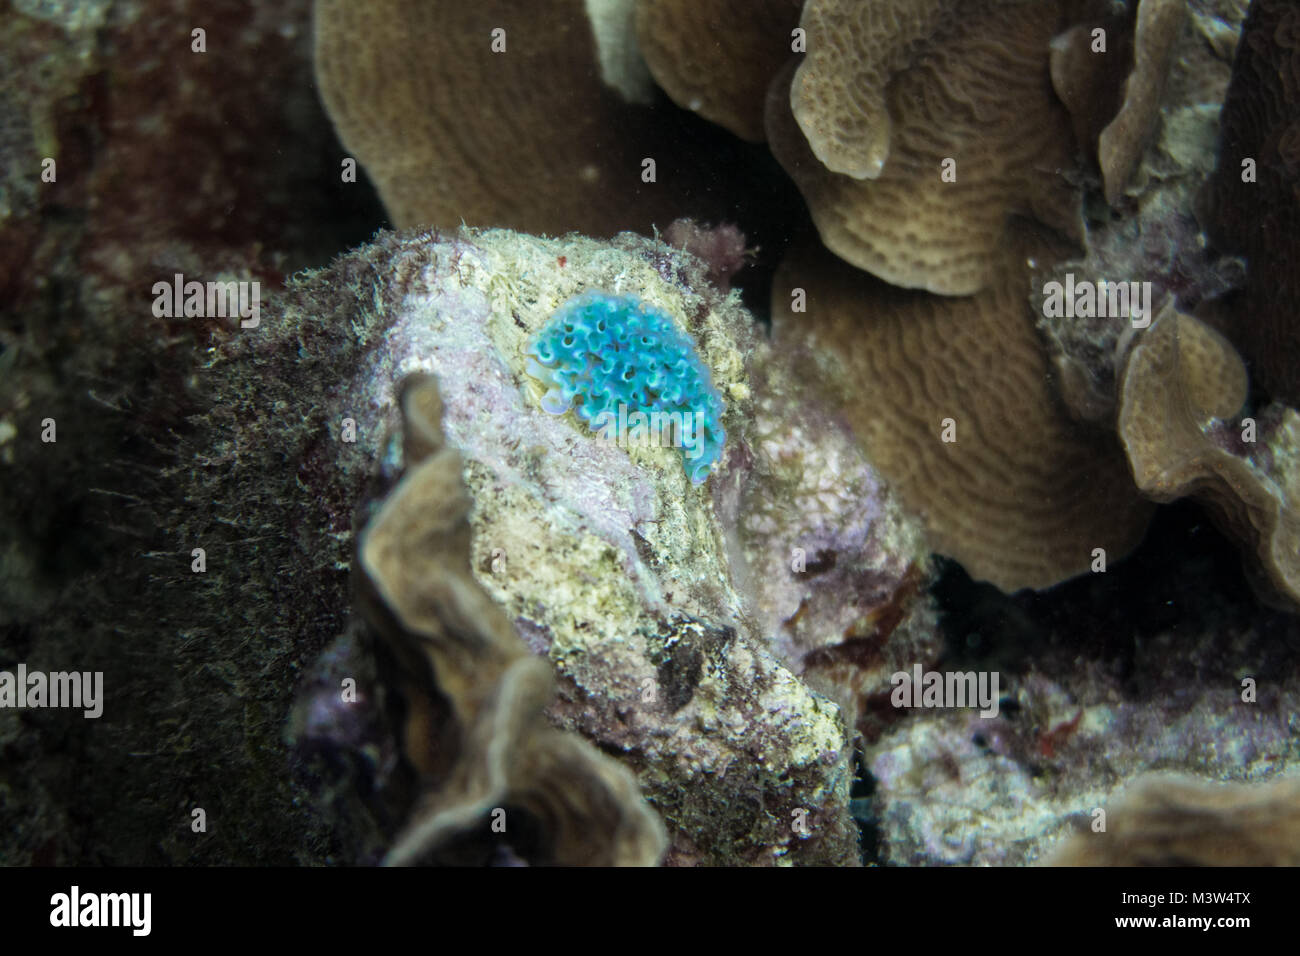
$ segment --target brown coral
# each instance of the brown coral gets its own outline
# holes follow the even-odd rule
[[[316,0],[316,68],[321,95],[346,147],[366,166],[396,226],[502,225],[546,234],[576,230],[595,236],[610,236],[626,228],[646,232],[687,212],[710,213],[681,199],[687,155],[666,145],[664,132],[647,107],[627,103],[615,89],[601,82],[600,52],[581,0],[559,0],[546,4],[470,3],[422,0]],[[656,182],[643,182],[643,160],[656,160]]]
[[[1203,502],[1226,532],[1247,547],[1256,581],[1271,598],[1300,602],[1300,472],[1296,468],[1296,413],[1288,409],[1269,413],[1281,423],[1251,420],[1229,424],[1217,421],[1237,414],[1246,395],[1246,375],[1239,357],[1228,341],[1195,318],[1178,313],[1169,305],[1130,353],[1121,384],[1118,430],[1139,489],[1159,502],[1192,495]]]
[[[773,152],[803,193],[824,244],[841,258],[896,285],[951,295],[972,294],[992,281],[1010,215],[1026,213],[1076,241],[1083,236],[1077,193],[1060,173],[1072,163],[1073,147],[1069,118],[1052,91],[1048,65],[1049,40],[1061,29],[1065,2],[965,4],[957,17],[953,2],[836,4],[828,0],[808,5],[809,59],[795,72],[793,63],[775,80],[768,98],[768,135]]]
[[[1071,114],[1077,141],[1090,154],[1095,154],[1100,133],[1114,118],[1122,102],[1124,83],[1132,53],[1132,36],[1128,17],[1111,15],[1073,26],[1053,39],[1051,44],[1050,71],[1054,89]],[[1099,43],[1103,38],[1105,43],[1104,50]],[[1094,31],[1103,30],[1099,37]]]
[[[359,559],[370,591],[372,615],[412,670],[406,687],[415,719],[407,734],[407,755],[431,783],[414,819],[390,851],[390,862],[403,863],[428,856],[477,826],[497,808],[519,809],[539,823],[546,836],[546,861],[562,864],[654,864],[667,844],[662,824],[641,798],[634,776],[581,739],[549,727],[541,712],[554,693],[549,664],[531,654],[501,610],[474,580],[470,566],[470,498],[461,480],[461,455],[443,444],[438,418],[442,407],[431,375],[406,379],[401,390],[408,470],[359,539]],[[445,697],[454,716],[455,731],[418,725]]]
[[[1265,783],[1237,783],[1207,782],[1179,774],[1151,774],[1132,782],[1107,812],[1105,831],[1076,833],[1046,862],[1055,866],[1300,866],[1300,780],[1284,778]]]
[[[764,116],[765,95],[772,78],[791,55],[793,29],[798,23],[802,0],[639,0],[636,11],[637,37],[641,51],[657,83],[678,104],[727,129],[743,139],[756,142],[765,139]]]
[[[1134,40],[1134,66],[1125,84],[1123,104],[1115,117],[1100,134],[1098,150],[1107,201],[1114,207],[1122,199],[1126,185],[1136,169],[1154,129],[1159,113],[1161,97],[1179,35],[1187,19],[1186,0],[1142,0],[1138,6]]]
[[[879,178],[890,152],[892,124],[886,98],[888,85],[895,74],[908,68],[916,46],[929,39],[953,15],[954,4],[948,0],[901,3],[846,3],[841,0],[807,0],[800,23],[809,36],[809,52],[792,79],[789,97],[791,112],[816,158],[832,172],[863,180]]]
[[[1115,176],[1113,151],[1104,159],[1104,179],[1118,184],[1128,200],[1119,216],[1097,202],[1098,219],[1090,222],[1084,258],[1044,265],[1038,286],[1053,281],[1067,286],[1140,279],[1150,291],[1151,320],[1170,297],[1185,311],[1195,310],[1201,302],[1214,301],[1240,284],[1245,270],[1239,260],[1221,257],[1208,251],[1194,209],[1194,198],[1214,165],[1219,112],[1231,75],[1232,40],[1245,15],[1237,0],[1190,0],[1192,27],[1178,31],[1159,102],[1152,106],[1150,129],[1155,135],[1142,154],[1126,189]],[[1040,321],[1066,403],[1080,419],[1113,429],[1118,393],[1119,364],[1134,332],[1128,311],[1078,315],[1069,310]],[[1101,129],[1109,124],[1113,135],[1124,71],[1119,64],[1132,60],[1131,24],[1117,17],[1076,28],[1053,41],[1053,81],[1072,112],[1081,140],[1095,156]],[[1106,53],[1091,52],[1090,28],[1105,29]],[[1147,47],[1153,42],[1149,31],[1138,39]],[[1130,93],[1137,84],[1136,74],[1129,81]],[[1108,138],[1113,148],[1120,140]]]
[[[1295,265],[1300,255],[1300,85],[1300,10],[1293,3],[1255,0],[1245,23],[1223,112],[1218,166],[1202,194],[1202,212],[1208,236],[1219,250],[1248,259],[1247,287],[1229,333],[1251,363],[1256,380],[1277,400],[1300,407],[1300,272]]]
[[[1089,569],[1098,547],[1113,561],[1141,540],[1151,509],[1136,493],[1117,448],[1071,422],[1048,384],[1047,365],[1027,304],[1026,249],[1005,252],[994,283],[974,297],[946,299],[890,287],[817,252],[805,252],[784,264],[774,283],[774,335],[779,347],[800,351],[805,376],[826,382],[837,392],[848,418],[876,467],[896,488],[904,503],[925,519],[935,551],[957,558],[972,575],[1008,590],[1046,587]],[[807,293],[807,314],[791,314],[793,290]]]

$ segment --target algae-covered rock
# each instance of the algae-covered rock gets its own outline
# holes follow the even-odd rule
[[[296,372],[268,384],[261,364],[241,360],[208,367],[209,346],[229,335],[216,317],[160,317],[151,309],[150,288],[162,279],[258,281],[265,300],[289,270],[319,261],[371,234],[380,212],[369,186],[341,182],[339,151],[310,85],[310,2],[297,0],[271,6],[234,0],[18,0],[0,3],[0,659],[35,669],[103,671],[105,702],[101,718],[71,720],[58,711],[0,708],[0,862],[6,865],[318,864],[337,851],[330,826],[309,812],[286,772],[286,750],[280,737],[299,673],[343,627],[348,591],[316,502],[302,496],[294,465],[312,439],[309,420],[287,421],[272,408],[289,392],[311,401],[318,385]],[[207,832],[191,828],[196,808],[206,811]],[[57,424],[57,441],[41,439],[46,418]],[[194,548],[205,549],[206,571],[193,570]]]
[[[399,384],[417,372],[438,376],[446,441],[462,456],[470,496],[473,572],[534,652],[550,659],[560,692],[548,714],[558,726],[579,732],[635,770],[649,800],[668,824],[670,862],[852,862],[858,839],[848,811],[852,727],[860,697],[888,686],[883,652],[860,668],[849,658],[807,683],[801,676],[832,648],[877,636],[880,644],[907,614],[924,566],[920,535],[887,495],[847,431],[828,416],[762,340],[738,299],[708,284],[705,263],[658,242],[624,234],[608,244],[577,237],[549,240],[503,231],[386,238],[293,285],[279,335],[311,336],[321,298],[356,297],[350,322],[362,347],[356,373],[327,397],[331,441],[322,446],[311,470],[324,501],[347,502],[327,459],[371,458],[384,484],[394,476],[411,433],[399,415]],[[635,299],[679,324],[722,401],[726,443],[705,482],[694,483],[681,448],[639,444],[627,432],[599,433],[575,413],[544,403],[549,385],[528,371],[534,343],[557,309],[577,295],[596,291]],[[909,623],[910,647],[923,642],[926,628]],[[888,605],[890,619],[879,635],[872,621]],[[753,399],[757,380],[764,382],[764,401]]]

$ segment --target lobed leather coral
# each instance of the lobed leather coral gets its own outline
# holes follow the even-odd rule
[[[1106,829],[1102,832],[1081,832],[1068,839],[1046,862],[1053,866],[1300,866],[1300,779],[1280,778],[1266,783],[1210,782],[1179,774],[1159,773],[1139,777],[1107,808]]]
[[[412,712],[406,735],[406,754],[425,777],[426,791],[409,824],[389,852],[389,862],[400,864],[427,858],[483,823],[496,808],[507,808],[507,833],[520,826],[509,814],[520,811],[539,823],[544,834],[544,861],[557,864],[654,865],[667,845],[662,823],[642,799],[635,779],[624,767],[583,740],[548,726],[542,712],[554,692],[549,664],[533,655],[500,609],[473,579],[470,567],[470,498],[461,479],[462,456],[445,444],[440,422],[442,405],[433,376],[413,375],[400,388],[407,471],[359,537],[358,555],[365,582],[372,592],[371,615],[400,658],[410,661],[406,689]],[[450,703],[450,720],[438,726],[427,719],[442,697]]]

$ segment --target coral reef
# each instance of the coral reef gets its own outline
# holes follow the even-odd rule
[[[766,865],[1295,862],[1300,566],[1300,390],[1295,387],[1299,18],[1280,0],[489,0],[293,0],[270,12],[244,0],[11,0],[0,14],[0,662],[102,671],[108,694],[101,720],[0,702],[0,862],[125,864]],[[922,672],[980,688],[979,707],[893,693]],[[225,309],[229,290],[252,288],[252,314]]]
[[[1290,410],[1278,404],[1245,409],[1250,383],[1240,356],[1214,326],[1241,340],[1246,330],[1234,318],[1241,307],[1230,291],[1243,282],[1241,263],[1208,251],[1197,221],[1197,194],[1213,171],[1219,106],[1230,93],[1229,78],[1240,87],[1255,63],[1245,39],[1238,45],[1228,27],[1243,24],[1244,4],[1193,0],[1187,24],[1177,3],[1163,14],[1148,0],[1138,10],[1137,58],[1151,61],[1146,74],[1136,68],[1125,89],[1131,99],[1108,129],[1125,128],[1124,138],[1149,145],[1139,163],[1125,159],[1121,166],[1137,174],[1120,174],[1102,136],[1100,165],[1108,201],[1117,203],[1125,181],[1132,215],[1091,224],[1086,258],[1058,263],[1038,272],[1044,282],[1068,282],[1072,287],[1136,275],[1152,289],[1147,314],[1135,321],[1131,312],[1044,316],[1040,323],[1050,347],[1061,393],[1076,417],[1103,427],[1114,427],[1126,449],[1137,486],[1154,500],[1166,502],[1187,494],[1202,500],[1226,531],[1239,541],[1254,577],[1269,600],[1294,606],[1296,595],[1292,557],[1296,514],[1291,487]],[[1210,180],[1211,187],[1225,188],[1223,151],[1219,171]],[[1213,202],[1201,202],[1200,215],[1211,217],[1210,232],[1214,236]],[[1269,291],[1270,303],[1286,303],[1285,279],[1281,295]],[[1225,120],[1224,148],[1233,141]]]
[[[853,833],[848,821],[848,737],[837,709],[811,695],[797,677],[798,660],[783,662],[746,611],[763,582],[743,573],[745,559],[729,544],[728,529],[738,521],[736,500],[776,507],[778,484],[754,467],[764,456],[751,439],[749,366],[765,355],[741,312],[703,280],[703,264],[629,237],[611,249],[576,240],[552,244],[501,232],[422,247],[429,268],[419,296],[409,289],[398,319],[350,400],[356,408],[383,407],[382,389],[399,374],[421,367],[445,377],[447,438],[464,454],[473,501],[474,565],[490,595],[503,605],[532,647],[555,663],[561,689],[555,719],[625,756],[667,823],[672,861],[850,860]],[[657,310],[682,315],[720,392],[727,396],[728,447],[709,483],[693,490],[672,449],[616,446],[542,410],[523,387],[526,350],[557,307],[585,287],[632,290]],[[802,543],[793,514],[768,530],[767,543],[784,555]],[[789,829],[789,813],[804,807],[814,814],[809,841]],[[760,795],[771,822],[750,819],[752,795]],[[868,556],[852,549],[869,543],[846,536],[844,562]],[[889,589],[840,597],[884,602]]]
[[[906,520],[852,440],[754,333],[749,315],[708,281],[706,264],[657,241],[625,235],[608,245],[577,237],[549,241],[505,231],[452,233],[415,235],[360,249],[325,271],[296,282],[275,325],[289,340],[318,335],[315,316],[350,308],[358,370],[336,387],[323,412],[335,422],[351,417],[368,460],[387,474],[403,456],[395,444],[435,445],[396,413],[404,399],[397,384],[418,371],[440,376],[446,442],[462,456],[469,495],[473,574],[530,648],[554,666],[559,696],[546,712],[555,725],[590,740],[631,768],[667,829],[669,863],[854,862],[857,836],[848,810],[852,723],[864,699],[889,687],[883,659],[824,666],[814,652],[872,637],[872,616],[891,615],[886,631],[910,636],[900,647],[925,645],[924,552],[918,530]],[[726,405],[727,446],[707,484],[692,485],[675,448],[617,447],[569,416],[553,416],[538,404],[542,391],[526,372],[530,348],[558,308],[593,287],[636,296],[650,308],[681,317]],[[325,442],[304,483],[322,501],[335,502],[338,477],[325,466],[337,440]],[[439,575],[415,557],[384,572],[419,583]],[[838,483],[850,475],[865,498],[848,513],[839,511]],[[446,489],[430,484],[425,509],[436,514]],[[755,408],[753,382],[768,382],[766,410]],[[791,414],[808,424],[794,440],[782,432]],[[804,488],[819,495],[791,509],[789,492]],[[832,622],[850,634],[808,627],[812,621]],[[417,693],[397,677],[390,685],[404,697]],[[417,497],[402,507],[420,512]],[[391,528],[419,524],[412,516]]]
[[[1224,542],[1189,505],[1180,505],[1158,523],[1153,546],[1109,570],[1064,585],[1047,595],[1001,596],[986,586],[944,584],[941,604],[948,641],[936,666],[948,670],[997,670],[1001,676],[1003,698],[998,716],[987,720],[971,712],[935,710],[895,713],[880,735],[867,741],[863,760],[874,789],[855,803],[855,813],[877,840],[879,862],[897,865],[1020,865],[1048,859],[1063,840],[1090,845],[1096,808],[1110,809],[1112,796],[1146,774],[1161,771],[1241,783],[1242,794],[1280,774],[1294,774],[1300,759],[1296,731],[1300,703],[1295,616],[1259,611]]]

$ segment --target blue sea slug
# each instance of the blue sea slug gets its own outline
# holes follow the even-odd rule
[[[616,440],[620,445],[657,444],[681,448],[687,475],[694,484],[703,483],[722,454],[726,434],[720,420],[725,406],[691,338],[680,329],[669,315],[633,296],[587,291],[565,302],[529,345],[527,373],[549,386],[541,405],[551,414],[562,414],[572,409],[579,419],[606,438]]]

